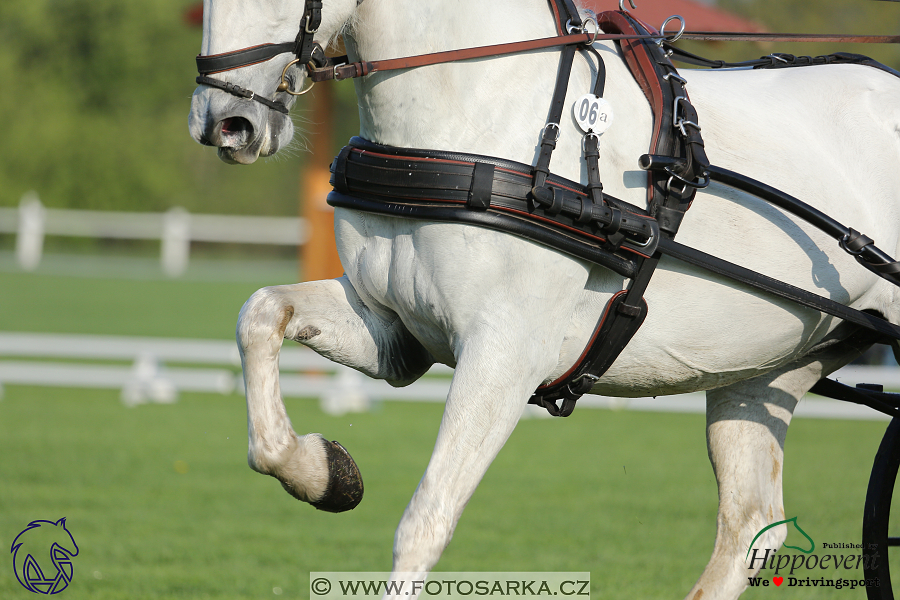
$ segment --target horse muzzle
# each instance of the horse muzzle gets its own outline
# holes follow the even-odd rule
[[[271,156],[293,137],[293,124],[289,117],[253,104],[249,100],[232,99],[208,88],[198,88],[194,95],[189,120],[189,128],[192,138],[200,144],[218,148],[218,157],[228,164],[252,164],[261,156]]]

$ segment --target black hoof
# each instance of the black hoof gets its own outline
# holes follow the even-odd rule
[[[336,441],[326,442],[326,449],[329,468],[329,484],[324,494],[318,501],[309,503],[317,509],[329,512],[341,512],[351,510],[359,504],[363,496],[364,488],[361,475],[356,464],[346,449]]]

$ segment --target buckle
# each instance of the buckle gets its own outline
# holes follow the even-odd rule
[[[574,396],[579,397],[588,392],[601,377],[588,373],[584,373],[571,381],[567,386],[567,391]]]

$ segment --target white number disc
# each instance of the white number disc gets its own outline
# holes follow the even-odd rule
[[[577,99],[573,107],[574,117],[580,128],[586,133],[590,133],[603,134],[610,126],[613,119],[613,113],[611,104],[603,98],[598,97],[592,94],[586,94]]]

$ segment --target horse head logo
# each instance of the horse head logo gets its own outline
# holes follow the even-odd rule
[[[72,580],[73,572],[72,558],[78,554],[78,548],[71,534],[66,528],[65,517],[55,522],[39,520],[31,522],[14,540],[11,549],[16,577],[22,586],[35,593],[44,594],[55,594],[65,589]]]
[[[761,536],[768,530],[783,524],[788,526],[789,534],[792,528],[790,526],[791,524],[809,543],[809,549],[784,543],[782,547],[798,550],[806,554],[812,553],[816,547],[814,540],[798,525],[796,515],[795,517],[773,523],[765,527],[756,534],[748,549],[745,559],[748,558],[755,542]]]

